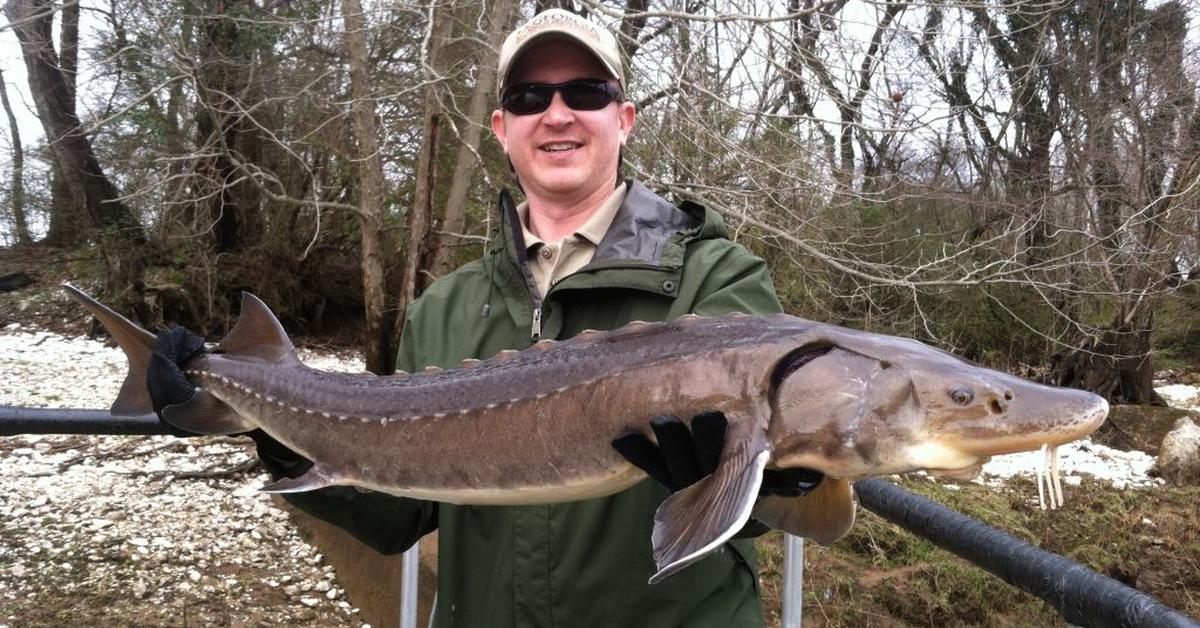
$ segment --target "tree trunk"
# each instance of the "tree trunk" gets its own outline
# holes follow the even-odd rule
[[[77,114],[75,106],[76,102],[78,61],[78,49],[80,6],[78,1],[69,1],[62,4],[60,14],[59,65],[69,94],[70,110],[72,114]]]
[[[511,20],[515,3],[511,0],[495,0],[492,9],[487,44],[480,49],[477,77],[469,104],[466,123],[455,159],[455,165],[446,199],[441,233],[436,239],[431,257],[430,272],[436,279],[452,270],[454,265],[452,255],[458,238],[452,234],[463,233],[465,228],[465,205],[473,174],[479,167],[476,160],[482,130],[485,125],[493,97],[496,78],[496,69],[490,59],[500,45]]]
[[[1126,326],[1119,321],[1114,322],[1113,328],[1105,331],[1101,336],[1087,340],[1082,346],[1060,359],[1053,366],[1053,384],[1088,390],[1104,397],[1114,404],[1128,404],[1166,406],[1165,402],[1153,388],[1153,371],[1150,356],[1150,340],[1152,328],[1152,315]]]
[[[403,326],[407,308],[419,293],[422,284],[421,261],[427,248],[436,189],[436,154],[440,121],[442,114],[435,78],[440,74],[440,57],[449,32],[450,20],[448,9],[444,4],[438,4],[430,12],[431,25],[427,53],[425,80],[424,112],[421,135],[422,143],[416,166],[416,186],[413,203],[407,214],[408,240],[396,309],[396,318],[393,336],[398,341]]]
[[[379,152],[375,108],[371,91],[366,33],[367,27],[360,0],[343,0],[342,7],[345,29],[345,45],[350,68],[350,81],[355,130],[359,155],[356,161],[359,185],[359,220],[361,235],[361,266],[366,330],[363,347],[367,370],[380,375],[390,374],[395,368],[395,349],[391,341],[391,326],[387,317],[386,278],[383,260],[385,238],[382,227],[381,210],[382,167]]]
[[[26,65],[31,94],[63,180],[73,197],[83,200],[89,227],[98,229],[107,265],[107,291],[111,300],[129,309],[136,309],[144,322],[150,319],[139,297],[147,243],[143,228],[119,197],[117,190],[104,173],[74,111],[73,82],[65,77],[51,39],[52,5],[46,0],[9,0],[5,5],[5,12],[20,43]]]
[[[0,98],[9,123],[13,158],[12,185],[10,193],[10,206],[18,243],[27,245],[33,242],[28,226],[24,204],[23,171],[23,149],[18,126],[9,101],[2,71],[0,71]]]
[[[246,121],[241,100],[249,86],[254,44],[250,39],[254,34],[243,32],[245,16],[255,10],[250,0],[209,0],[209,5],[201,9],[205,18],[201,32],[201,64],[199,76],[196,130],[198,150],[212,156],[198,164],[199,180],[214,182],[219,189],[193,192],[197,198],[205,198],[205,206],[197,207],[197,215],[212,226],[212,243],[217,252],[239,251],[247,244],[257,242],[262,230],[262,219],[258,211],[258,192],[252,183],[240,180],[247,175],[238,162],[253,163],[257,152],[257,131]]]
[[[83,213],[85,201],[64,177],[61,166],[52,158],[51,179],[51,219],[46,241],[55,246],[74,246],[83,242],[89,229],[89,222]],[[76,115],[76,77],[77,71],[79,6],[76,1],[64,4],[60,12],[59,60],[58,66],[62,73],[67,95],[64,106],[72,115]]]

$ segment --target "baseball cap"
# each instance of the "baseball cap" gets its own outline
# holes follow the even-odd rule
[[[590,51],[617,81],[622,92],[626,91],[619,47],[614,36],[609,30],[575,14],[562,9],[550,9],[537,14],[507,36],[500,49],[498,69],[497,97],[508,84],[509,74],[516,59],[535,42],[553,38],[569,39]]]

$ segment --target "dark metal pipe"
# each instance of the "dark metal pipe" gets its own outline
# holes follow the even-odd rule
[[[171,434],[154,414],[135,416],[115,416],[104,410],[35,408],[0,406],[0,436],[9,436],[23,434],[166,435]]]
[[[864,507],[984,569],[1008,582],[1048,602],[1071,624],[1090,627],[1196,628],[1200,623],[1163,604],[1146,594],[1064,557],[1038,548],[1006,533],[879,479],[867,479],[855,483],[856,494]]]

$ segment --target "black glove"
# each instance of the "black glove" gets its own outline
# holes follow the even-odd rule
[[[263,466],[275,481],[284,477],[296,478],[304,474],[313,466],[313,462],[288,448],[261,429],[243,433],[256,443],[256,452]]]
[[[191,399],[195,393],[196,386],[187,378],[182,369],[182,365],[204,351],[204,339],[179,326],[173,326],[169,329],[161,332],[156,337],[146,372],[146,383],[153,408],[162,423],[170,433],[176,436],[192,436],[197,434],[177,428],[161,418],[164,407],[183,403]]]
[[[690,428],[677,416],[666,415],[653,418],[650,423],[658,441],[657,445],[642,433],[627,433],[614,438],[611,444],[622,456],[674,493],[704,478],[716,469],[724,443],[728,421],[722,412],[711,411],[695,415]],[[775,496],[794,497],[803,496],[817,486],[823,476],[820,472],[798,468],[794,469],[765,470],[759,496]]]
[[[195,394],[196,387],[186,376],[182,369],[187,362],[204,351],[204,339],[179,326],[173,326],[157,335],[146,371],[147,385],[153,407],[161,422],[175,436],[192,436],[196,434],[175,427],[162,418],[162,411],[165,407],[186,402]],[[287,448],[260,429],[244,433],[256,443],[256,452],[266,470],[276,479],[283,477],[298,477],[312,467],[312,462]]]

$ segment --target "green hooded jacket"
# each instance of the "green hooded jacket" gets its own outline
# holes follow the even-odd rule
[[[338,487],[287,496],[294,505],[345,530],[382,553],[399,553],[436,528],[440,532],[436,627],[704,627],[737,628],[763,625],[752,540],[737,540],[659,584],[646,584],[654,569],[650,544],[653,513],[669,493],[649,478],[622,493],[598,499],[548,505],[512,507],[454,506]],[[482,260],[469,263],[429,287],[409,308],[399,351],[398,369],[417,371],[429,365],[453,368],[466,358],[484,359],[504,349],[522,349],[541,338],[566,339],[586,329],[609,330],[635,320],[670,320],[691,312],[712,317],[734,312],[769,314],[781,311],[764,261],[729,240],[720,216],[695,204],[671,205],[639,183],[631,182],[624,202],[589,265],[556,283],[541,300],[527,269],[523,240],[510,197],[501,194],[501,230]]]

